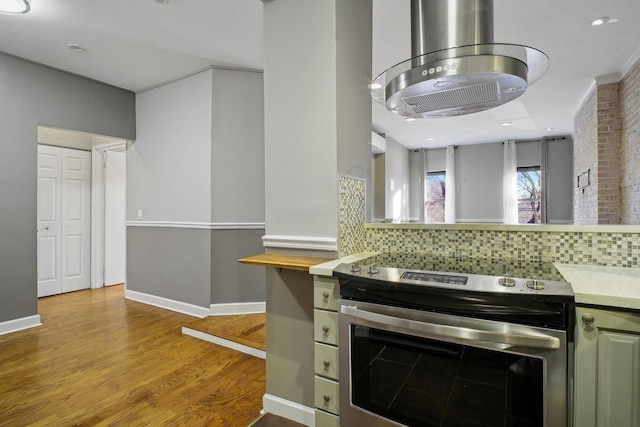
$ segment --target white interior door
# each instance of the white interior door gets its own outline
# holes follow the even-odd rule
[[[66,292],[90,288],[90,216],[91,152],[76,150],[64,148],[62,152],[62,186],[61,193],[62,197],[61,206],[62,229],[61,248],[62,282],[62,292]]]
[[[50,146],[38,145],[38,297],[89,288],[90,284],[90,199],[91,153],[82,151]]]
[[[38,158],[37,213],[38,279],[38,297],[61,293],[61,275],[60,266],[61,242],[60,238],[61,230],[61,181],[60,177],[61,165],[61,148],[38,145]]]
[[[104,198],[104,210],[105,214],[104,221],[104,286],[125,283],[125,254],[126,236],[125,201],[126,153],[117,151],[105,151]]]

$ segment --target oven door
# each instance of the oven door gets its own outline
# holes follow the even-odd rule
[[[567,349],[565,332],[501,322],[483,320],[354,301],[340,300],[339,315],[340,375],[340,422],[343,427],[368,426],[550,426],[567,426]]]

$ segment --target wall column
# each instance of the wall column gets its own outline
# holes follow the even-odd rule
[[[371,46],[372,6],[370,0],[264,0],[265,166],[265,191],[266,251],[311,256],[336,257],[339,249],[339,204],[338,177],[342,175],[370,180],[371,170],[371,101],[367,86],[371,79]],[[267,394],[313,410],[313,306],[312,277],[305,272],[291,272],[269,269],[267,276]]]

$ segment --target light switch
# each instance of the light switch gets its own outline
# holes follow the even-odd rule
[[[137,212],[137,218],[138,220],[142,220],[143,218],[143,213],[142,209],[138,209]]]

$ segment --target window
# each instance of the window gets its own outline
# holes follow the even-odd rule
[[[537,224],[541,224],[541,201],[540,166],[522,167],[517,168],[517,186],[518,208],[518,223],[523,224],[530,223]]]
[[[445,219],[445,208],[446,186],[446,176],[444,171],[439,172],[428,172],[426,177],[425,188],[425,214],[426,222],[431,223],[443,223]]]

